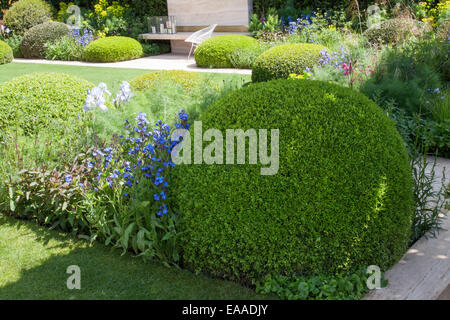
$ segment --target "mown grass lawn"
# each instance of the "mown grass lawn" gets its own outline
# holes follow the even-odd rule
[[[16,62],[0,66],[0,83],[7,81],[15,77],[36,72],[57,72],[71,74],[85,79],[95,84],[96,85],[101,82],[105,82],[110,90],[116,92],[119,88],[121,81],[128,81],[140,75],[152,72],[152,70],[116,68],[104,67],[95,67],[73,66],[58,65],[40,64]],[[201,73],[204,75],[212,78],[218,81],[240,78],[249,81],[251,77],[248,75],[222,74],[214,73]]]
[[[211,278],[175,268],[168,268],[157,262],[147,262],[127,254],[121,257],[121,252],[97,243],[90,245],[87,241],[75,239],[69,235],[49,230],[29,221],[20,221],[0,214],[0,300],[9,299],[266,299],[275,297],[259,295],[253,290],[232,282]],[[81,290],[69,290],[66,286],[67,277],[66,270],[69,265],[78,265],[81,270]]]

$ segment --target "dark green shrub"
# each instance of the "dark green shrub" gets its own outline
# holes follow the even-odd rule
[[[29,29],[35,26],[51,20],[52,16],[52,7],[46,2],[42,0],[20,0],[15,2],[11,7],[6,13],[4,17],[4,23],[17,34],[22,35]]]
[[[0,65],[4,64],[9,63],[13,60],[13,52],[10,46],[6,43],[0,40]]]
[[[143,91],[147,89],[153,88],[155,83],[162,81],[171,81],[182,86],[183,88],[188,89],[192,89],[195,85],[199,83],[200,77],[197,73],[180,70],[165,70],[153,72],[139,76],[130,81],[130,84],[133,90],[139,91]]]
[[[68,35],[69,28],[66,24],[58,22],[46,22],[36,26],[27,31],[21,42],[20,48],[21,52],[25,58],[44,58],[46,49],[46,43],[52,42],[60,39]]]
[[[181,242],[184,252],[183,261],[188,268],[217,276],[248,282],[259,279],[266,274],[332,274],[345,271],[353,271],[374,263],[384,269],[395,263],[405,253],[411,232],[413,193],[412,177],[404,144],[393,123],[378,106],[363,95],[349,89],[317,81],[299,80],[278,80],[265,83],[252,84],[217,101],[202,114],[203,132],[213,127],[225,133],[225,129],[269,129],[279,129],[279,172],[274,176],[261,176],[260,168],[269,166],[244,164],[236,165],[176,165],[173,176],[175,189],[173,194],[177,212],[183,215],[186,231]]]
[[[303,44],[286,44],[274,47],[261,54],[254,62],[252,70],[252,81],[255,82],[267,81],[273,79],[284,78],[288,78],[289,74],[302,74],[307,67],[312,68],[315,64],[316,66],[320,51],[327,49],[323,46],[314,44],[301,43]]]
[[[84,104],[88,88],[92,88],[94,85],[80,78],[70,75],[59,73],[34,73],[14,78],[14,79],[4,83],[0,87],[0,131],[6,131],[10,128],[16,128],[23,129],[25,134],[32,134],[38,131],[43,127],[47,127],[51,130],[51,124],[55,121],[65,121],[82,113],[82,108]]]
[[[220,36],[216,36],[202,42],[196,50],[194,54],[196,63],[199,67],[226,68],[232,68],[233,66],[230,56],[234,54],[235,51],[240,50],[250,50],[258,46],[257,40],[251,37],[242,35],[222,35]]]
[[[430,30],[427,24],[423,22],[411,19],[397,18],[387,20],[373,26],[365,31],[364,34],[368,39],[369,42],[373,44],[399,44],[408,38],[413,35],[416,37],[422,37],[426,32]]]
[[[397,46],[396,48],[386,50],[382,55],[374,72],[368,80],[361,84],[360,91],[372,99],[376,96],[385,101],[393,98],[400,108],[405,110],[410,115],[417,113],[423,114],[428,113],[426,103],[428,98],[427,90],[433,90],[441,87],[440,75],[434,71],[428,64],[423,61],[415,58],[414,54]]]
[[[108,37],[99,39],[90,43],[85,49],[85,60],[91,62],[113,62],[136,59],[143,56],[143,49],[140,43],[134,39],[120,36],[116,36],[112,37]]]

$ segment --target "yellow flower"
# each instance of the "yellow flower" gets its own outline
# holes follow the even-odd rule
[[[108,11],[103,11],[105,10],[101,11],[100,15],[102,16],[100,17],[106,17],[108,13],[106,12]]]

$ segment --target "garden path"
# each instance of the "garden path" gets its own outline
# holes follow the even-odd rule
[[[164,54],[132,60],[113,63],[94,63],[75,61],[55,61],[39,59],[14,59],[14,62],[27,63],[37,63],[42,64],[63,65],[82,66],[99,67],[109,67],[120,68],[139,69],[162,70],[181,70],[197,72],[227,73],[238,74],[246,74],[251,75],[251,70],[247,69],[223,69],[201,68],[197,67],[193,58],[188,60],[186,55],[178,55],[168,53],[170,54]]]
[[[389,285],[385,288],[373,291],[367,295],[364,299],[369,300],[427,300],[450,299],[450,213],[443,220],[442,228],[444,228],[436,238],[421,238],[410,248],[399,262],[392,268],[385,273],[385,278],[389,280]],[[438,158],[435,172],[440,181],[445,167],[446,182],[448,186],[450,179],[450,159]],[[434,188],[440,188],[437,183]]]

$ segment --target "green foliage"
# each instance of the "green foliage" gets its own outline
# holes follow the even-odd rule
[[[81,179],[90,169],[86,166],[80,165],[77,158],[68,168],[68,172],[60,172],[55,169],[50,170],[45,165],[31,170],[23,169],[18,173],[19,179],[12,179],[2,187],[3,191],[8,195],[8,201],[9,207],[5,208],[12,216],[22,219],[33,220],[52,229],[58,229],[75,234],[81,234],[86,236],[88,232],[88,225],[86,220],[81,213],[83,198],[83,189],[77,184],[70,184],[65,181],[64,177],[68,174],[72,175],[76,181],[81,183]],[[79,154],[81,158],[85,154]]]
[[[61,38],[54,41],[47,42],[45,46],[46,47],[45,54],[45,58],[48,60],[76,61],[83,60],[84,47],[71,37],[65,36]]]
[[[252,70],[252,81],[256,82],[267,81],[273,79],[284,78],[288,78],[290,73],[302,74],[307,67],[311,68],[318,63],[317,62],[321,50],[326,49],[324,46],[313,44],[301,43],[303,44],[286,44],[274,47],[261,54],[254,62]]]
[[[69,28],[66,24],[58,22],[46,22],[33,27],[26,32],[21,42],[20,48],[22,55],[26,58],[44,58],[46,49],[46,43],[57,40],[61,39],[63,37],[68,35]]]
[[[427,114],[427,105],[426,101],[429,101],[430,95],[427,90],[432,91],[441,87],[440,75],[435,72],[423,61],[416,61],[414,55],[400,47],[390,49],[386,49],[382,54],[375,71],[369,79],[361,85],[360,91],[371,98],[379,94],[383,100],[394,99],[398,106],[403,109],[410,115],[417,113],[423,114]]]
[[[143,50],[144,54],[145,57],[150,56],[152,56],[166,53],[170,52],[171,49],[169,44],[165,43],[142,43]]]
[[[277,175],[261,176],[260,168],[268,166],[248,164],[248,156],[245,164],[233,165],[179,165],[174,168],[174,199],[177,211],[183,213],[186,233],[182,238],[183,262],[191,270],[251,283],[266,275],[282,274],[318,275],[352,271],[374,263],[384,270],[399,260],[405,251],[410,238],[413,209],[413,187],[408,158],[403,142],[392,121],[388,119],[382,110],[363,95],[349,89],[317,81],[301,80],[277,80],[271,82],[252,84],[217,101],[202,114],[203,132],[213,127],[223,132],[227,129],[279,129],[279,169]]]
[[[419,38],[424,36],[424,35],[429,29],[428,25],[423,22],[411,19],[397,18],[393,18],[374,25],[370,28],[365,31],[364,34],[368,39],[369,42],[373,44],[392,44],[397,45],[408,39],[409,37],[414,36]]]
[[[233,54],[229,56],[231,63],[234,68],[247,69],[251,69],[254,63],[258,56],[270,48],[270,45],[264,44],[260,44],[254,47],[243,49],[237,49]]]
[[[436,159],[431,163],[426,156],[420,154],[412,159],[412,165],[414,182],[415,209],[415,213],[412,227],[413,231],[411,239],[411,244],[418,240],[423,236],[430,235],[434,238],[442,229],[442,223],[444,219],[443,213],[446,206],[450,203],[444,196],[446,192],[445,177],[445,168],[440,182],[436,176]],[[434,186],[440,183],[440,188],[436,190]]]
[[[36,73],[18,77],[2,84],[0,88],[0,127],[2,131],[8,132],[8,128],[15,129],[15,128],[22,129],[25,134],[30,135],[34,134],[43,128],[47,128],[47,130],[58,129],[57,123],[63,123],[74,117],[82,113],[82,108],[86,95],[87,89],[94,86],[90,83],[77,77],[59,73]]]
[[[113,37],[101,38],[90,43],[85,49],[85,53],[84,57],[87,62],[115,62],[136,59],[142,57],[143,53],[143,48],[139,42],[131,38],[119,36],[115,36]]]
[[[195,86],[199,84],[200,77],[197,73],[180,70],[163,70],[153,72],[139,76],[130,81],[130,84],[133,90],[139,91],[143,91],[154,87],[155,83],[158,84],[162,81],[170,81],[176,84],[180,85],[185,89],[191,89]]]
[[[249,31],[254,33],[255,34],[259,31],[270,32],[274,32],[279,31],[281,27],[280,22],[280,20],[277,13],[272,10],[269,10],[266,17],[265,15],[261,17],[260,17],[255,13],[251,15],[249,27]]]
[[[323,275],[310,277],[290,276],[285,276],[281,275],[275,276],[268,275],[262,280],[257,282],[256,289],[257,292],[268,294],[271,293],[277,294],[281,299],[290,300],[357,300],[362,298],[368,291],[366,283],[368,278],[364,267],[356,272],[349,274],[342,274],[334,276],[327,276]],[[386,280],[382,285],[386,286]]]
[[[222,35],[213,37],[201,43],[194,53],[196,64],[200,67],[223,68],[232,68],[233,66],[229,56],[233,55],[237,50],[250,50],[257,47],[257,41],[252,37],[241,35]]]
[[[51,20],[53,14],[51,5],[46,2],[42,0],[20,0],[15,2],[11,7],[6,13],[4,17],[4,23],[17,34],[22,35],[29,29],[35,26]]]
[[[5,42],[10,46],[13,51],[13,56],[16,58],[23,58],[23,56],[20,50],[20,46],[22,39],[22,37],[16,34],[14,34],[4,39],[4,43]]]
[[[4,64],[9,63],[13,60],[13,51],[10,46],[6,43],[0,40],[0,65]]]

